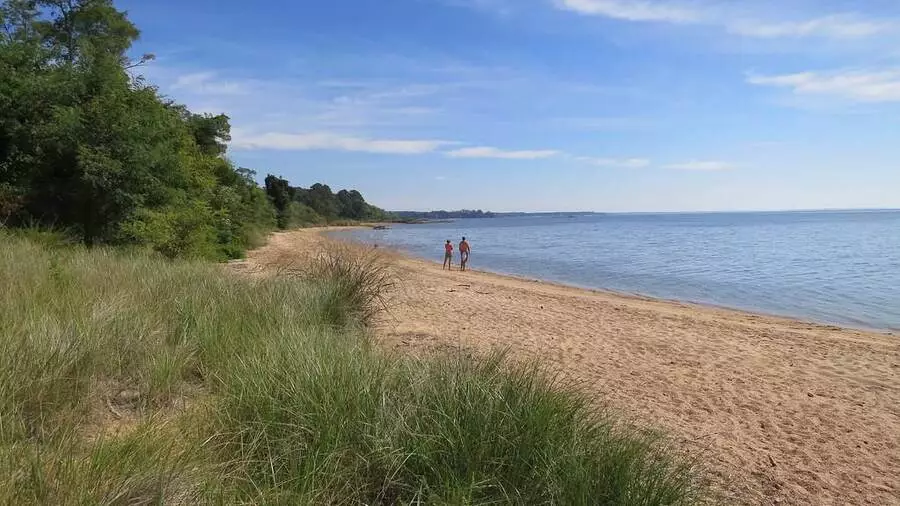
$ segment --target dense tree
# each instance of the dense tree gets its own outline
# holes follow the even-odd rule
[[[37,221],[76,227],[88,243],[109,237],[114,227],[147,196],[133,193],[137,186],[151,193],[156,188],[146,184],[146,172],[127,170],[141,154],[131,144],[158,129],[141,120],[141,115],[166,115],[151,89],[132,89],[130,79],[122,66],[125,51],[137,35],[137,30],[105,1],[73,1],[4,2],[4,14],[17,21],[0,51],[3,70],[2,88],[12,107],[4,107],[2,136],[8,139],[3,165],[3,178],[9,193],[16,193],[26,214]],[[156,166],[166,173],[165,160],[154,160]],[[163,135],[167,142],[173,137]],[[146,164],[138,168],[150,169]]]
[[[197,114],[160,96],[156,89],[132,74],[133,69],[152,59],[151,54],[131,61],[126,54],[140,33],[123,12],[116,9],[111,0],[1,0],[0,5],[0,224],[15,226],[36,224],[67,229],[88,244],[103,243],[147,245],[169,256],[235,257],[260,240],[268,230],[343,218],[360,219],[373,213],[358,193],[348,192],[340,200],[326,184],[315,184],[310,189],[294,188],[284,179],[267,177],[265,191],[256,184],[254,171],[237,168],[225,157],[231,129],[228,115]]]
[[[278,213],[278,222],[280,228],[323,223],[336,220],[366,220],[379,221],[389,220],[394,217],[385,211],[367,203],[357,190],[340,190],[336,195],[327,184],[316,183],[309,188],[291,187],[287,180],[270,174],[265,179],[266,192]]]
[[[265,190],[268,197],[272,203],[277,214],[277,223],[279,228],[286,229],[291,225],[288,210],[289,205],[294,201],[294,190],[286,179],[280,178],[270,174],[265,179]]]
[[[337,198],[339,206],[338,210],[339,216],[349,219],[361,220],[367,217],[368,206],[360,193],[356,190],[342,190],[337,193]]]
[[[293,200],[294,190],[286,179],[280,178],[270,174],[265,179],[265,186],[266,192],[275,207],[277,212],[282,213],[285,211],[289,203]]]
[[[325,184],[317,183],[312,185],[306,195],[309,202],[304,202],[319,214],[327,219],[333,219],[337,217],[338,213],[338,203],[334,194],[329,186]]]
[[[134,65],[125,54],[140,32],[107,0],[6,0],[1,4],[3,35],[0,41],[0,201],[0,219],[12,225],[34,223],[66,228],[81,236],[88,245],[99,242],[131,242],[149,245],[169,255],[233,256],[250,243],[243,223],[249,213],[257,217],[250,223],[265,226],[258,202],[265,201],[260,190],[255,193],[222,156],[230,129],[227,116],[198,116],[162,99],[155,89],[132,77],[127,69]]]
[[[227,148],[227,142],[231,141],[230,128],[230,119],[227,115],[221,114],[217,115],[207,114],[194,114],[183,108],[182,114],[199,148],[205,155],[216,156],[225,155]]]

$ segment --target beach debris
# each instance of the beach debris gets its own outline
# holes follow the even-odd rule
[[[114,398],[114,402],[119,405],[132,405],[137,403],[140,399],[140,392],[136,390],[130,390],[126,389],[119,392]]]
[[[121,419],[123,418],[123,414],[115,408],[112,404],[111,399],[107,398],[104,400],[106,401],[106,405],[108,409],[116,419]]]
[[[768,457],[770,463],[772,467],[777,467],[776,461],[774,459],[770,454]]]
[[[814,396],[815,395],[811,392],[809,392],[807,393],[808,397],[813,398]]]

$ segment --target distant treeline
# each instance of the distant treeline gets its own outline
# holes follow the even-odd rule
[[[497,215],[491,212],[487,212],[480,210],[467,210],[447,211],[442,210],[438,211],[429,211],[425,212],[409,211],[396,211],[392,213],[401,219],[410,220],[433,220],[450,219],[473,218],[493,218]]]
[[[328,185],[317,183],[308,188],[292,187],[287,180],[269,174],[265,180],[265,190],[277,213],[277,224],[282,229],[314,224],[323,224],[337,220],[372,221],[389,221],[395,219],[393,215],[366,202],[358,190],[341,190],[334,194]]]
[[[227,115],[196,114],[162,95],[133,70],[153,59],[151,54],[132,60],[127,54],[140,31],[110,0],[3,0],[0,4],[0,227],[50,227],[65,230],[85,243],[145,246],[171,257],[187,256],[221,259],[240,257],[247,248],[260,244],[269,230],[341,219],[381,219],[386,213],[365,203],[358,191],[343,191],[333,194],[327,186],[318,184],[308,189],[292,188],[284,179],[274,178],[265,190],[256,183],[254,170],[236,167],[226,156],[226,145],[230,138],[230,124]]]
[[[459,219],[466,218],[492,218],[515,217],[571,217],[596,215],[599,213],[591,212],[538,212],[534,213],[520,212],[493,212],[478,210],[469,210],[447,211],[440,210],[423,212],[415,211],[395,211],[390,213],[402,221]]]

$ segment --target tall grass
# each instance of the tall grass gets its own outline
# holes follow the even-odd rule
[[[377,316],[388,310],[390,300],[388,295],[398,282],[390,255],[383,250],[372,249],[341,243],[329,243],[294,273],[322,291],[321,300],[325,301],[321,308],[325,319],[338,326],[357,324],[365,326],[372,324]]]
[[[594,410],[584,395],[533,367],[516,365],[499,356],[478,359],[450,356],[419,360],[389,355],[372,346],[363,325],[384,305],[383,290],[394,277],[387,268],[372,276],[367,263],[384,260],[330,252],[309,276],[246,279],[205,263],[168,261],[141,253],[77,247],[52,248],[0,231],[0,392],[0,504],[630,504],[688,504],[703,498],[691,465],[670,453],[662,440]]]

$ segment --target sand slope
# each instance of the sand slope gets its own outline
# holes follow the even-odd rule
[[[436,264],[402,257],[398,261],[403,283],[397,291],[391,316],[377,329],[384,344],[414,353],[455,346],[485,350],[507,347],[515,357],[538,359],[580,381],[593,393],[646,424],[665,428],[687,449],[701,454],[728,495],[727,502],[758,504],[900,504],[900,337],[835,328],[746,313],[590,291],[478,272],[445,272]],[[270,265],[310,250],[326,240],[315,230],[276,234],[268,246],[251,254],[250,265]],[[478,266],[476,248],[471,263]]]

